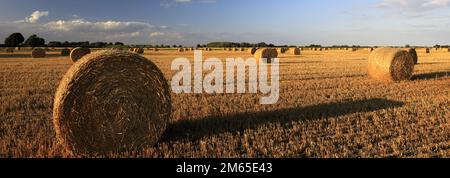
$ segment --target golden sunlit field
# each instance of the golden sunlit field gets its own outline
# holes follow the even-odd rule
[[[419,64],[415,66],[414,78],[410,81],[395,83],[381,83],[367,77],[367,59],[370,52],[364,48],[355,52],[343,50],[314,51],[306,50],[299,56],[280,54],[280,101],[273,105],[260,105],[259,100],[262,95],[254,94],[172,94],[173,106],[174,110],[171,122],[160,141],[154,146],[135,151],[113,154],[112,157],[120,157],[207,158],[289,157],[450,157],[450,53],[446,50],[434,51],[427,55],[423,49],[418,50]],[[37,59],[29,58],[29,51],[22,51],[11,54],[1,51],[0,56],[0,157],[68,157],[56,139],[52,121],[53,97],[60,80],[72,64],[70,57],[61,57],[58,51],[51,51],[47,58]],[[193,60],[193,52],[179,52],[175,50],[161,50],[157,52],[146,50],[145,56],[158,65],[169,82],[176,71],[171,71],[171,61],[178,57],[186,57]],[[230,57],[252,57],[248,52],[223,51],[218,49],[210,52],[203,51],[203,58],[217,57],[223,60]]]

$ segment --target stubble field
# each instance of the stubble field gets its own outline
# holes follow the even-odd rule
[[[387,84],[371,80],[367,75],[367,66],[368,50],[348,51],[343,50],[313,51],[306,50],[299,56],[280,54],[280,101],[273,105],[259,105],[260,94],[172,94],[174,112],[171,121],[163,137],[155,146],[133,151],[111,154],[112,157],[159,157],[166,158],[193,157],[198,158],[211,157],[215,158],[268,157],[398,157],[450,157],[450,52],[432,50],[431,54],[425,54],[425,50],[418,50],[419,58],[412,81]],[[53,97],[60,80],[72,64],[69,58],[59,56],[57,51],[52,51],[48,57],[41,59],[31,59],[28,50],[12,54],[0,53],[0,157],[64,157],[68,156],[56,140],[52,122]],[[186,57],[193,60],[193,51],[181,53],[175,50],[163,50],[156,52],[146,50],[145,56],[157,64],[170,81],[175,71],[170,70],[172,60],[178,57]],[[236,52],[217,50],[203,53],[203,58],[216,57],[223,59],[233,57],[251,58],[247,52]]]

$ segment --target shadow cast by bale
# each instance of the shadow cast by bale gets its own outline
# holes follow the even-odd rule
[[[367,77],[367,75],[363,74],[359,75],[347,75],[343,76],[327,77],[314,77],[302,78],[297,77],[299,76],[294,76],[298,78],[285,78],[279,80],[281,81],[300,81],[317,80],[322,80],[333,79],[337,79],[354,78],[363,77]]]
[[[450,72],[433,72],[435,73],[430,73],[414,75],[412,79],[413,80],[422,80],[437,79],[447,77],[450,75]]]
[[[354,113],[367,112],[391,108],[401,107],[405,103],[383,99],[366,99],[368,100],[350,101],[322,104],[297,108],[290,108],[271,111],[247,113],[242,113],[224,116],[214,116],[193,120],[182,120],[169,125],[161,141],[176,141],[185,139],[194,141],[206,136],[215,135],[223,133],[229,133],[242,132],[247,129],[255,129],[262,125],[272,123],[278,123],[283,125],[292,123],[294,121],[300,121],[324,119],[352,114]]]
[[[300,61],[298,62],[279,62],[280,65],[287,64],[312,64],[323,63],[320,61]]]

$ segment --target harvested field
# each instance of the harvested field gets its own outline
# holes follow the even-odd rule
[[[279,53],[280,63],[280,101],[274,105],[259,105],[260,94],[172,94],[173,106],[174,111],[169,125],[162,138],[156,145],[137,151],[114,154],[110,157],[159,157],[166,158],[193,157],[197,158],[210,157],[230,158],[263,157],[318,157],[322,158],[349,157],[450,157],[450,58],[450,54],[446,50],[436,51],[426,55],[425,50],[418,50],[419,63],[415,67],[414,75],[411,81],[392,83],[383,83],[368,78],[367,70],[369,50],[329,50],[323,51],[303,50],[300,56]],[[58,142],[52,122],[52,111],[54,95],[60,80],[73,63],[69,57],[63,57],[59,50],[47,52],[47,56],[38,60],[30,58],[30,51],[21,51],[12,53],[0,52],[0,157],[65,157],[69,156]],[[193,50],[181,53],[176,50],[159,49],[159,51],[145,50],[143,56],[152,60],[162,71],[169,81],[175,72],[170,70],[171,61],[178,57],[186,57],[193,61]],[[249,52],[232,52],[220,50],[203,51],[203,58],[214,57],[224,60],[228,57],[253,57]]]

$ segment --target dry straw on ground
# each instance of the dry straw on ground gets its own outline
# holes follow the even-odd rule
[[[91,53],[91,50],[88,48],[79,47],[72,49],[72,50],[70,54],[70,57],[73,62],[76,62],[84,56]]]
[[[254,55],[257,50],[257,48],[249,48],[248,51],[251,55]]]
[[[61,56],[70,56],[71,50],[67,48],[65,48],[61,50]]]
[[[267,63],[271,63],[273,59],[278,57],[278,53],[276,49],[270,48],[262,48],[260,49],[259,49],[255,52],[254,57],[256,60],[267,59]]]
[[[36,48],[32,50],[31,53],[31,57],[34,58],[45,58],[46,56],[46,51],[44,49],[40,48]]]
[[[411,79],[413,73],[414,67],[414,62],[412,56],[405,50],[398,49],[392,48],[380,48],[375,50],[370,54],[368,64],[368,73],[371,78],[381,81],[388,82],[393,82],[398,81],[407,80]]]
[[[409,47],[408,52],[411,56],[413,58],[414,64],[418,64],[418,56],[416,51],[415,48],[410,48]]]
[[[135,53],[109,50],[96,52],[85,57],[71,67],[63,78],[55,94],[53,114],[53,121],[58,140],[69,153],[76,155],[101,155],[113,152],[136,150],[144,146],[153,146],[164,132],[172,112],[171,97],[168,83],[160,69],[151,61]]]

